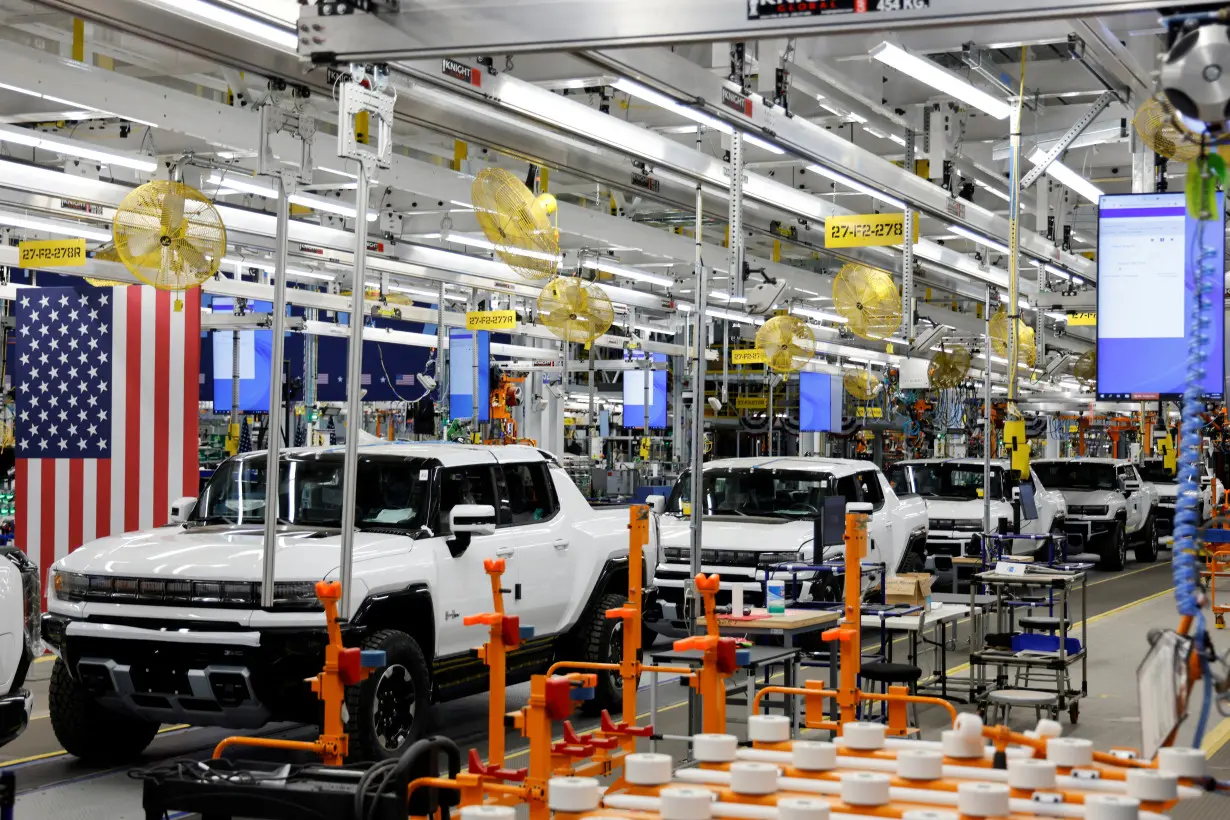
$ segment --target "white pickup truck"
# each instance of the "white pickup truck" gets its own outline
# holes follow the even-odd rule
[[[152,739],[160,722],[252,729],[273,721],[317,722],[320,707],[304,680],[320,671],[326,638],[324,615],[314,593],[315,581],[339,579],[343,449],[288,450],[282,457],[274,607],[260,608],[267,461],[263,452],[232,457],[219,468],[181,524],[89,542],[51,567],[43,635],[58,657],[50,681],[50,718],[58,739],[68,752],[82,758],[113,760],[138,754]],[[347,692],[351,755],[361,760],[396,756],[427,730],[431,704],[485,691],[489,675],[470,650],[487,639],[484,630],[463,626],[463,616],[492,610],[491,593],[483,559],[504,557],[507,612],[537,631],[507,658],[509,685],[544,671],[557,656],[598,662],[619,659],[622,622],[604,618],[605,609],[623,604],[627,591],[628,509],[593,510],[563,470],[534,448],[423,444],[390,444],[360,447],[351,604],[342,633],[347,644],[386,651],[388,666]],[[593,707],[619,704],[618,680],[605,675]],[[656,528],[651,526],[645,569],[656,563]]]
[[[839,497],[846,501],[871,503],[868,560],[886,563],[888,576],[924,569],[927,519],[925,504],[918,496],[899,498],[877,466],[862,460],[769,457],[716,460],[703,465],[705,515],[702,527],[702,572],[720,574],[724,590],[736,584],[744,588],[744,601],[753,605],[763,603],[761,567],[793,561],[837,561],[844,553],[843,533],[839,525],[824,531],[822,548],[815,549],[816,520],[821,517],[826,498]],[[684,599],[686,583],[690,577],[690,541],[691,473],[686,471],[676,482],[661,518],[661,557],[653,578],[659,600],[677,612]],[[834,573],[799,574],[800,589],[787,592],[804,600],[840,600],[843,581]],[[729,595],[722,592],[718,602],[729,604]],[[867,586],[877,585],[880,579],[869,576]]]
[[[1030,465],[1045,486],[1060,491],[1066,500],[1068,509],[1065,525],[1070,551],[1091,550],[1099,554],[1101,568],[1120,571],[1125,567],[1128,541],[1135,542],[1135,559],[1142,562],[1154,562],[1158,554],[1157,512],[1158,492],[1152,484],[1144,483],[1132,461],[1106,458],[1039,459]]]
[[[976,536],[984,527],[984,461],[976,458],[926,459],[902,461],[891,466],[886,474],[897,495],[918,494],[925,500],[929,518],[927,546],[928,556],[950,556],[975,555],[981,553]],[[1010,532],[1037,535],[1063,531],[1067,508],[1062,493],[1043,486],[1035,471],[1025,480],[1014,478],[1007,461],[993,460],[990,465],[990,524],[994,531],[1001,520],[1006,520]],[[1033,553],[1045,550],[1045,542],[1028,539],[1014,539],[1011,551],[1015,553]]]
[[[1158,533],[1162,543],[1168,546],[1172,538],[1179,488],[1177,476],[1165,469],[1162,459],[1144,459],[1137,467],[1142,479],[1154,487],[1158,494],[1158,504],[1155,515]],[[1210,519],[1214,509],[1224,502],[1227,488],[1220,481],[1216,482],[1216,503],[1214,499],[1214,483],[1215,473],[1212,456],[1206,454],[1202,458],[1203,462],[1200,477],[1201,492],[1197,520],[1202,523]]]
[[[0,548],[0,561],[0,746],[18,737],[28,725],[33,704],[33,696],[24,686],[31,663],[44,652],[39,633],[40,589],[38,568],[17,547],[5,546]]]

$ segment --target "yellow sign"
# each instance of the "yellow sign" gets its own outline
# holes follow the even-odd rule
[[[19,266],[48,268],[59,267],[79,267],[85,265],[85,239],[66,239],[57,240],[23,241],[19,243]]]
[[[649,457],[651,441],[649,437],[642,437],[640,443],[639,452],[640,450],[640,457],[644,459]]]
[[[736,408],[740,410],[749,410],[767,409],[767,398],[762,396],[741,396],[736,398]]]
[[[466,313],[466,330],[514,330],[516,326],[516,312],[512,310],[497,310],[495,311],[474,311]]]
[[[904,227],[904,213],[890,213],[886,214],[852,215],[832,216],[826,219],[825,226],[826,235],[825,242],[826,247],[831,248],[896,245],[903,243]],[[914,242],[918,242],[918,219],[914,219]]]
[[[883,408],[879,407],[858,407],[856,410],[856,417],[865,418],[883,418]]]
[[[754,348],[745,350],[735,350],[731,352],[731,363],[736,365],[755,364],[764,364],[768,361],[764,349]]]
[[[1097,322],[1096,312],[1069,312],[1067,315],[1067,324],[1069,327],[1090,326],[1096,326]]]

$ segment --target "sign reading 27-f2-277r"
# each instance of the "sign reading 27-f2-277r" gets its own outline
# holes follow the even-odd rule
[[[794,0],[779,2],[772,0],[749,0],[748,19],[770,19],[774,18],[852,14],[870,12],[905,11],[930,8],[930,0]]]

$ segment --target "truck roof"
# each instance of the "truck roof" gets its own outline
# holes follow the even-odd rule
[[[1066,458],[1035,459],[1033,463],[1085,463],[1115,465],[1125,465],[1133,463],[1130,459],[1117,459],[1102,457],[1069,457]]]
[[[491,463],[511,463],[542,462],[547,460],[537,448],[523,445],[474,445],[445,442],[389,442],[383,443],[360,444],[358,450],[361,455],[385,455],[402,458],[429,458],[438,460],[446,467]],[[288,448],[281,450],[284,455],[302,454],[345,453],[344,444],[325,447],[310,447]],[[251,455],[263,455],[266,451],[255,451]]]
[[[969,457],[961,457],[957,458],[941,458],[909,459],[896,462],[897,465],[917,465],[950,464],[977,466],[981,467],[984,463],[983,458]],[[991,459],[991,465],[1002,469],[1008,469],[1008,461],[1001,459]]]
[[[823,472],[840,477],[868,470],[880,471],[873,462],[863,460],[807,457],[749,457],[747,458],[721,459],[705,463],[704,470],[717,469],[771,469],[792,470],[806,472]]]

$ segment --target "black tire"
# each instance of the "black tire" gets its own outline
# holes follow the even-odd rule
[[[367,637],[361,645],[364,650],[383,650],[386,654],[385,669],[374,672],[359,685],[346,689],[347,731],[349,738],[349,761],[375,761],[399,757],[409,745],[426,735],[430,716],[430,673],[423,652],[413,637],[397,630],[381,630]]]
[[[920,551],[910,549],[903,558],[897,574],[910,573],[916,573],[925,572],[925,564],[926,558]]]
[[[57,740],[68,753],[88,763],[112,763],[134,760],[145,750],[157,734],[160,723],[142,720],[109,710],[97,702],[70,673],[68,666],[62,659],[56,659],[49,683],[48,700],[52,727]]]
[[[627,602],[625,594],[609,593],[602,596],[588,616],[588,621],[582,625],[579,635],[582,661],[594,663],[620,663],[622,659],[624,621],[620,619],[607,619],[604,613],[609,609],[621,607]],[[597,685],[594,699],[580,702],[582,714],[597,715],[605,708],[615,714],[622,707],[622,679],[617,671],[598,671],[597,676]]]
[[[1127,541],[1124,523],[1120,521],[1115,521],[1109,534],[1102,539],[1100,568],[1109,571],[1119,571],[1123,569],[1126,563],[1126,557]]]
[[[1135,560],[1144,563],[1152,563],[1157,560],[1159,549],[1158,545],[1156,521],[1154,515],[1150,513],[1141,532],[1141,539],[1136,545],[1134,549]]]
[[[1077,725],[1079,720],[1079,702],[1074,702],[1068,707],[1069,720],[1072,725]]]

